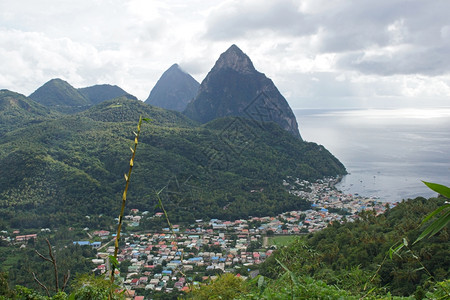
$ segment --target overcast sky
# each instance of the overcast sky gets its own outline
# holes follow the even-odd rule
[[[52,78],[61,78],[77,88],[106,83],[117,85],[142,100],[146,99],[160,75],[174,63],[178,63],[187,72],[201,82],[220,55],[232,44],[236,44],[251,58],[257,70],[271,78],[293,108],[312,107],[401,107],[450,106],[450,1],[361,0],[357,1],[321,0],[287,1],[235,0],[223,1],[201,0],[156,1],[144,0],[0,0],[0,89],[7,89],[28,95]]]

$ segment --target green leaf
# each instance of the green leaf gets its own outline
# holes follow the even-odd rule
[[[442,216],[436,220],[425,229],[422,233],[416,240],[414,244],[421,240],[425,237],[427,236],[431,237],[441,230],[444,227],[450,222],[450,210],[449,210]]]
[[[107,256],[109,257],[109,260],[112,265],[116,268],[118,267],[119,263],[117,259],[112,255]]]
[[[422,181],[427,186],[434,191],[448,198],[450,198],[450,188],[446,186],[434,183],[433,183]]]
[[[75,293],[71,293],[68,298],[68,300],[75,300]]]
[[[448,210],[444,214],[427,227],[419,236],[414,243],[414,244],[418,242],[427,236],[430,237],[434,235],[438,232],[450,222],[450,204],[446,203],[432,212],[428,215],[422,220],[421,224],[423,224],[432,218],[436,215],[444,210]],[[421,181],[431,189],[445,197],[450,198],[450,188],[446,186],[434,183]]]
[[[293,283],[297,286],[299,285],[299,283],[294,273],[291,271],[282,263],[277,259],[276,260],[281,266],[289,275]]]
[[[400,257],[401,257],[399,253],[398,253],[405,245],[406,244],[402,243],[400,244],[395,248],[394,249],[391,247],[388,252],[389,254],[390,259],[392,260],[393,253],[394,254],[395,254]]]
[[[261,275],[258,279],[258,280],[257,284],[259,289],[261,289],[263,287],[264,281],[264,277],[262,276]]]
[[[432,212],[428,215],[422,220],[421,224],[423,224],[433,217],[434,216],[443,210],[447,208],[450,208],[450,204],[446,204],[442,206],[436,209],[436,210]]]

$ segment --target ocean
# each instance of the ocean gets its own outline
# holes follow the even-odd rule
[[[419,196],[430,197],[438,195],[426,187],[421,181],[426,181],[438,183],[450,186],[450,108],[421,109],[294,109],[302,138],[307,141],[323,145],[343,163],[349,172],[336,187],[346,193],[377,197],[382,201],[389,202],[395,202]]]

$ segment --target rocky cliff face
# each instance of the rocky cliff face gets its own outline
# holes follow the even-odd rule
[[[145,103],[167,109],[178,111],[183,111],[186,107],[187,103],[193,99],[196,95],[198,90],[199,84],[192,76],[185,72],[177,64],[173,64],[166,72],[165,71],[154,87],[151,92]]]
[[[232,45],[227,51],[220,55],[216,63],[201,84],[197,95],[193,101],[189,103],[184,113],[189,117],[197,121],[205,123],[217,118],[228,116],[240,116],[251,119],[262,124],[266,122],[274,122],[287,131],[296,137],[301,138],[295,117],[285,98],[281,94],[270,79],[255,69],[249,57],[239,49],[236,45]]]

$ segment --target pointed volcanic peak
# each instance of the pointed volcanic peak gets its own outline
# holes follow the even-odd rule
[[[163,108],[180,112],[184,110],[189,102],[197,95],[198,89],[200,84],[190,75],[181,69],[178,64],[174,64],[166,71],[165,71],[152,90],[145,103]]]
[[[88,87],[78,89],[78,90],[92,105],[98,104],[104,101],[120,97],[125,96],[130,99],[138,100],[135,96],[131,95],[121,88],[115,85],[102,84],[100,85],[96,85]]]
[[[84,96],[76,89],[67,82],[63,80],[59,79],[52,79],[39,88],[33,93],[28,97],[43,105],[58,111],[65,113],[73,113],[81,111],[87,109],[90,105],[89,100]]]
[[[189,117],[202,123],[206,123],[215,119],[227,116],[241,116],[252,120],[259,124],[265,124],[269,122],[274,122],[297,138],[301,139],[296,119],[286,100],[277,89],[273,82],[262,73],[258,72],[254,67],[249,57],[243,52],[236,45],[232,45],[227,51],[221,54],[214,66],[200,85],[199,91],[195,99],[189,103],[184,113]]]
[[[41,122],[45,120],[56,118],[56,115],[50,111],[50,109],[21,94],[6,90],[0,90],[0,134],[20,128],[29,124]]]

